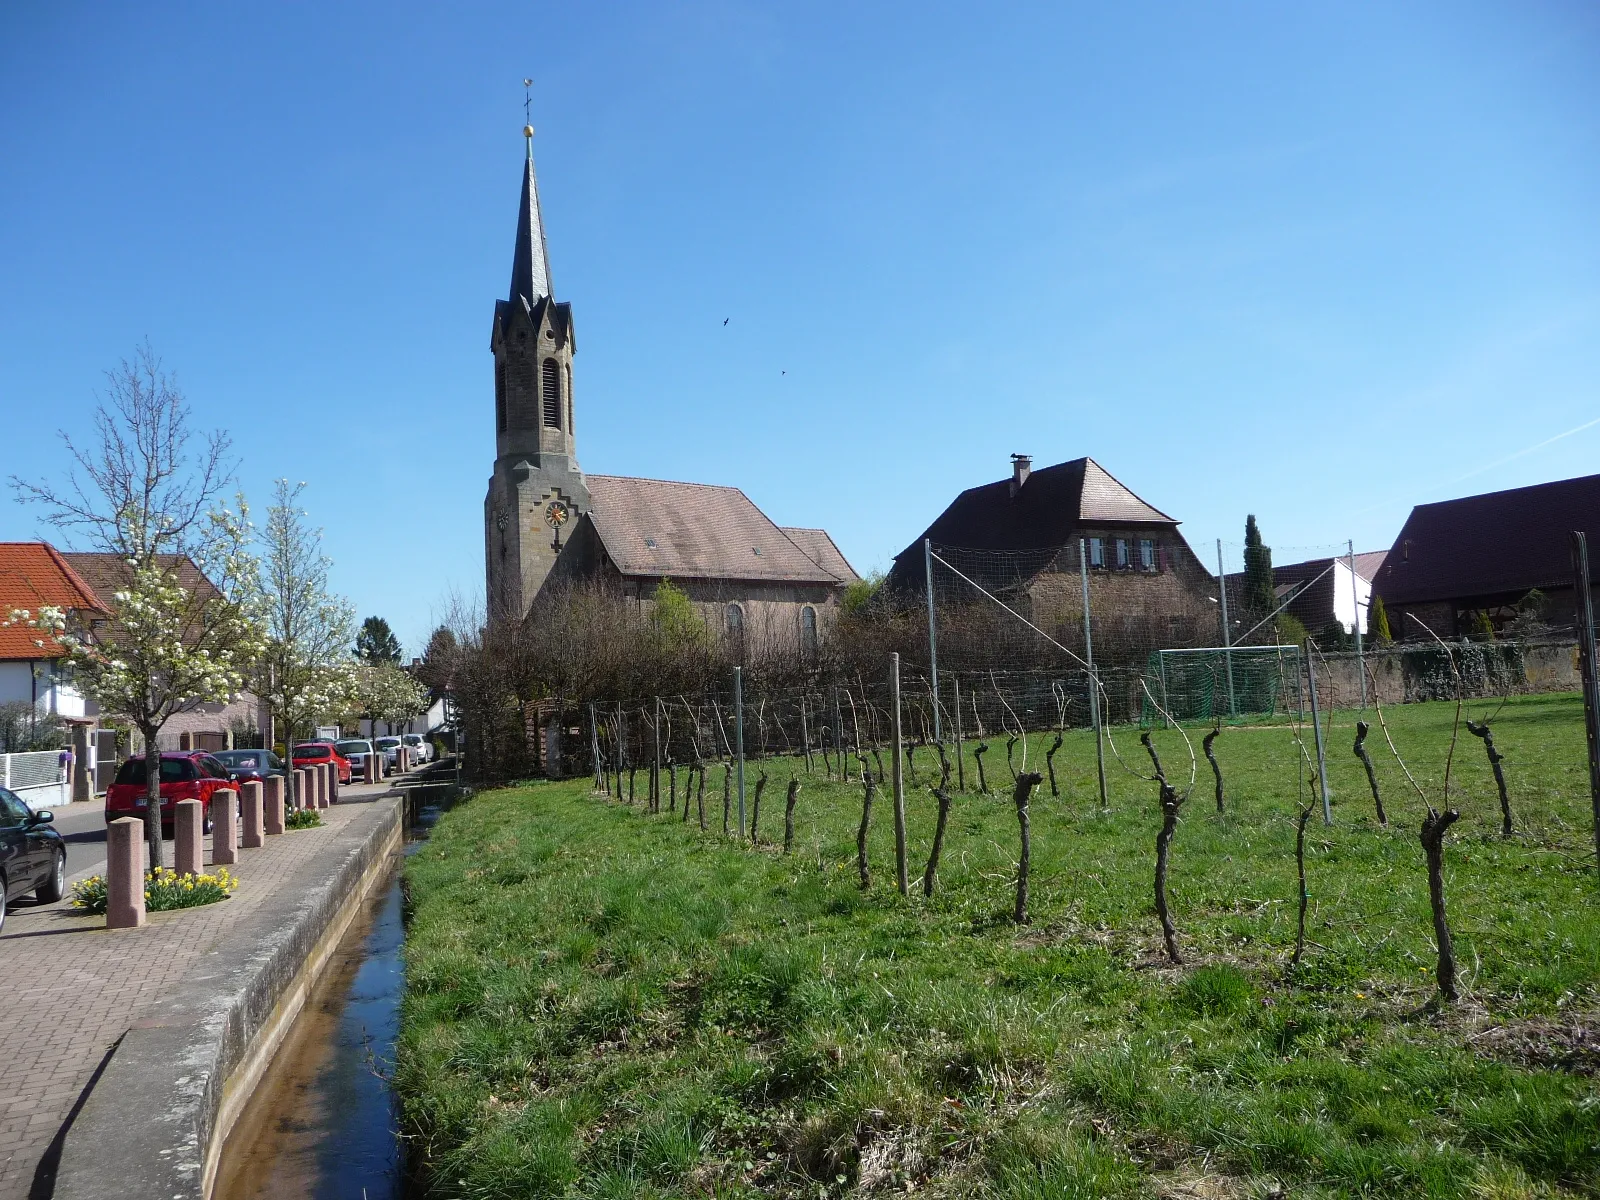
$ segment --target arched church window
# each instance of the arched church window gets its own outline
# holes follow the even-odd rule
[[[560,428],[561,419],[560,371],[558,362],[553,358],[546,358],[543,363],[542,376],[542,391],[543,423],[546,427]]]
[[[801,643],[803,652],[808,656],[813,656],[817,653],[819,644],[818,636],[817,615],[814,607],[807,605],[801,609]]]
[[[736,603],[729,603],[725,610],[725,626],[727,634],[731,637],[736,638],[742,637],[744,629],[744,614],[741,606]]]
[[[495,394],[496,430],[497,434],[506,432],[507,426],[507,409],[505,363],[503,357],[496,360],[495,368]]]

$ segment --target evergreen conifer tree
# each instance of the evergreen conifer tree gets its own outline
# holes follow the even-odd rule
[[[1276,601],[1270,547],[1263,544],[1255,516],[1247,515],[1244,554],[1243,601],[1246,610],[1261,618],[1276,608]]]
[[[1382,596],[1373,595],[1369,609],[1366,636],[1371,642],[1385,645],[1393,640]]]

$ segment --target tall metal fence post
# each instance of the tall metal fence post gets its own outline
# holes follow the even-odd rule
[[[958,779],[958,791],[965,792],[963,754],[963,742],[964,742],[959,684],[959,675],[954,675],[953,680],[953,691],[955,726],[955,760]]]
[[[1091,717],[1096,740],[1096,762],[1100,802],[1102,809],[1108,807],[1107,799],[1099,681],[1094,665],[1092,642],[1090,598],[1086,544],[1086,540],[1080,537],[1080,571],[1083,606],[1083,627],[1085,642],[1085,661],[1087,666]]]
[[[906,854],[905,803],[903,772],[902,720],[900,689],[900,657],[898,652],[892,652],[890,658],[891,724],[893,744],[893,766],[892,770],[896,856],[897,884],[902,895],[908,895],[908,879]]]
[[[930,685],[933,702],[934,737],[936,742],[942,742],[941,725],[935,608],[933,586],[931,539],[924,538],[925,560],[925,589],[926,593],[930,655]]]
[[[734,692],[736,751],[736,775],[738,814],[738,835],[742,842],[746,836],[746,811],[744,729],[742,689],[742,667],[734,667]]]
[[[1324,821],[1326,825],[1331,825],[1331,811],[1328,787],[1324,741],[1319,714],[1319,706],[1315,678],[1315,670],[1308,644],[1302,647],[1302,653],[1305,661],[1308,684],[1308,694],[1313,725]]]
[[[660,811],[660,782],[662,761],[660,736],[661,702],[659,697],[655,697],[653,713],[653,737],[654,753],[649,810],[654,813]]]
[[[1348,561],[1351,578],[1353,623],[1356,649],[1360,692],[1360,704],[1362,709],[1367,708],[1367,686],[1364,662],[1364,647],[1361,609],[1353,546],[1353,539],[1347,541]]]
[[[1222,551],[1222,544],[1220,538],[1216,541],[1218,561],[1218,580],[1220,613],[1228,692],[1229,716],[1237,716],[1236,698],[1231,647],[1231,628],[1226,591],[1226,579]]]
[[[595,790],[600,790],[602,786],[602,766],[595,704],[592,700],[589,704],[589,713],[591,725],[591,741],[595,782]]]
[[[1573,531],[1571,535],[1576,609],[1576,620],[1585,713],[1585,727],[1597,863],[1600,867],[1600,666],[1597,662],[1595,620],[1592,587],[1585,532]]]
[[[841,782],[847,781],[849,777],[845,755],[842,725],[842,713],[837,685],[832,689],[833,709],[833,726],[834,748]]]

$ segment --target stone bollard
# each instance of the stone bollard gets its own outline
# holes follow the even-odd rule
[[[174,869],[179,876],[203,874],[204,854],[203,829],[204,806],[198,799],[187,799],[176,802],[174,817]]]
[[[378,762],[379,755],[375,751],[366,756],[363,765],[363,779],[366,784],[373,784],[378,782],[379,767]]]
[[[317,800],[316,806],[319,810],[327,808],[329,791],[328,776],[329,764],[320,763],[316,765],[316,783],[315,788]]]
[[[240,847],[245,848],[256,848],[261,846],[264,840],[263,827],[264,809],[263,784],[257,780],[245,782],[240,791],[241,826]]]
[[[107,829],[107,885],[108,901],[107,928],[135,928],[145,923],[144,877],[144,826],[142,821],[131,818],[121,818],[111,822]]]
[[[237,863],[237,793],[229,789],[218,789],[213,795],[211,803],[212,817],[212,865],[232,865]]]
[[[270,835],[282,835],[285,831],[285,779],[280,776],[270,776],[265,782],[264,817],[265,834]]]
[[[330,764],[329,770],[330,786],[330,803],[338,804],[341,782],[337,764]]]
[[[310,768],[296,768],[295,773],[295,794],[293,807],[298,810],[308,808],[310,781]]]

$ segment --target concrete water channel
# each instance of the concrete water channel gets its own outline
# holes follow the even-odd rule
[[[406,1161],[398,1124],[398,1106],[389,1084],[404,981],[402,950],[404,934],[401,874],[398,862],[347,931],[291,1031],[223,1144],[212,1200],[285,1200],[289,1198],[399,1200],[407,1193]],[[407,836],[407,855],[421,844],[446,801],[446,789],[421,789]]]

